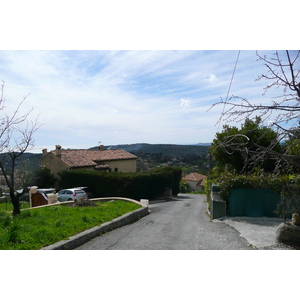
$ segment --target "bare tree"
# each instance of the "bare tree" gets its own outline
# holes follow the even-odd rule
[[[227,100],[222,99],[211,107],[222,104],[224,109],[217,123],[223,121],[227,123],[244,121],[246,119],[253,119],[259,116],[263,122],[268,122],[268,126],[272,126],[273,130],[277,131],[277,139],[272,142],[267,148],[257,144],[253,144],[256,146],[255,156],[252,155],[252,163],[268,157],[269,158],[276,160],[278,168],[285,166],[296,166],[300,169],[300,156],[291,150],[295,143],[287,144],[282,152],[274,151],[275,145],[281,144],[285,141],[298,139],[300,132],[299,122],[300,118],[300,51],[287,51],[276,51],[271,57],[263,56],[256,52],[259,61],[262,61],[266,68],[266,73],[260,76],[255,80],[267,80],[269,84],[264,88],[263,97],[270,90],[274,88],[278,89],[278,95],[271,98],[268,104],[260,103],[253,103],[246,98],[237,96],[233,96]],[[233,147],[231,135],[226,143],[223,141],[220,147]],[[253,143],[253,141],[245,139],[246,143]],[[247,147],[242,148],[247,150]]]
[[[20,194],[16,193],[15,188],[15,173],[16,159],[26,151],[31,149],[34,144],[33,136],[40,126],[37,118],[29,123],[28,118],[33,109],[29,109],[26,113],[21,113],[21,108],[26,99],[28,98],[29,94],[22,99],[13,112],[9,116],[5,111],[4,84],[2,81],[0,104],[0,110],[3,114],[0,118],[0,151],[1,155],[0,164],[0,168],[4,177],[9,190],[10,196],[13,206],[13,215],[20,214],[19,200]],[[10,158],[8,167],[5,166],[4,162],[5,156]]]

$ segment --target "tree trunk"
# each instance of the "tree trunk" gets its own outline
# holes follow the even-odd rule
[[[5,180],[10,192],[10,195],[11,201],[13,205],[13,215],[17,215],[20,214],[19,199],[19,197],[15,195],[14,190],[14,173],[15,158],[13,158],[12,169],[12,173],[10,181],[7,174],[7,173],[1,161],[0,162],[0,168],[4,176]]]
[[[17,215],[20,214],[20,208],[19,201],[19,197],[15,195],[13,191],[10,190],[10,195],[13,206],[13,215]]]

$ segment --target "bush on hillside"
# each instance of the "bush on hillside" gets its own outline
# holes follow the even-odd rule
[[[126,197],[138,200],[143,198],[152,199],[163,195],[166,190],[172,188],[173,195],[177,195],[179,192],[179,185],[181,177],[181,168],[176,168],[168,167],[166,168],[160,168],[150,173],[116,173],[93,171],[64,171],[59,174],[60,178],[59,184],[61,189],[66,188],[85,186],[89,187],[92,190],[94,197]]]
[[[207,182],[206,191],[208,200],[210,199],[211,185],[216,183],[220,189],[220,197],[228,203],[230,195],[230,191],[233,189],[259,189],[264,188],[269,189],[280,195],[281,199],[276,211],[279,215],[285,218],[293,213],[300,213],[300,175],[296,174],[285,175],[267,174],[262,172],[258,172],[246,175],[231,174],[230,172],[218,173],[218,177],[210,178]]]

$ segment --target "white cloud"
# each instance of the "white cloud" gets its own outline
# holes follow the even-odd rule
[[[180,102],[180,106],[186,108],[190,108],[191,104],[191,101],[186,99],[181,99]]]
[[[211,83],[216,83],[218,80],[219,79],[215,76],[217,75],[211,74],[205,78],[204,81]]]
[[[70,147],[78,143],[79,147],[96,146],[99,139],[105,144],[144,142],[163,143],[167,140],[174,143],[202,141],[201,132],[205,133],[205,141],[211,141],[214,137],[215,125],[220,115],[220,108],[216,107],[208,113],[206,112],[212,103],[218,102],[221,97],[225,98],[236,58],[236,51],[1,51],[0,60],[1,77],[6,83],[4,92],[8,105],[11,101],[17,104],[26,94],[31,93],[25,104],[26,108],[33,107],[35,115],[40,114],[40,121],[44,124],[36,134],[36,144],[43,148],[43,145],[60,144],[64,147]],[[262,70],[254,68],[252,53],[242,51],[230,94],[258,99],[262,92],[253,81]]]

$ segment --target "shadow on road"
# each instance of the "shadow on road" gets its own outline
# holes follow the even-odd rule
[[[150,199],[149,204],[159,203],[170,202],[182,201],[190,198],[187,196],[181,195],[179,196],[174,196],[171,198],[161,199],[155,200],[151,200]]]

